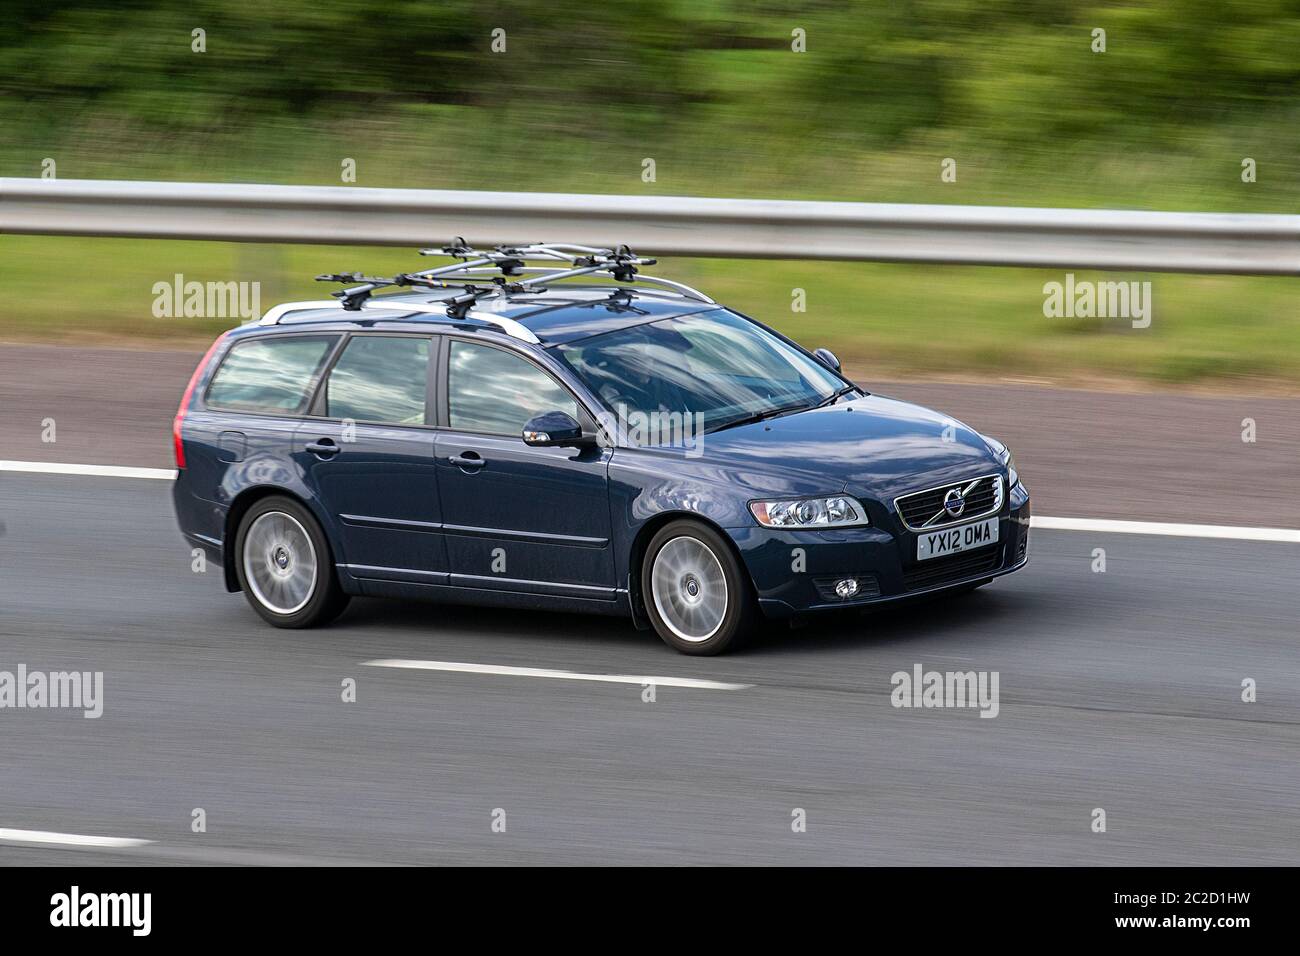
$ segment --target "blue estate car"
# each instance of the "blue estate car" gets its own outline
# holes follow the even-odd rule
[[[427,598],[522,608],[580,610],[627,616],[685,654],[715,654],[734,644],[756,620],[975,588],[1026,564],[1030,501],[1006,446],[941,413],[867,392],[843,377],[831,352],[809,353],[786,337],[678,283],[639,273],[644,260],[626,251],[546,244],[473,251],[462,244],[445,249],[459,263],[395,277],[322,276],[351,286],[327,300],[285,304],[219,338],[194,373],[175,420],[175,507],[183,534],[223,569],[227,591],[243,590],[254,610],[276,627],[307,627],[334,619],[353,595]]]

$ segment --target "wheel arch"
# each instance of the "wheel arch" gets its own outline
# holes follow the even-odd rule
[[[320,521],[315,510],[302,496],[282,486],[270,485],[258,485],[243,490],[233,500],[227,512],[223,533],[223,572],[225,586],[228,592],[241,592],[236,569],[237,556],[234,552],[237,533],[244,516],[257,502],[273,496],[285,497],[299,504]],[[329,538],[325,526],[320,524],[328,542]]]
[[[629,599],[635,624],[638,629],[650,629],[651,625],[645,608],[641,585],[642,571],[649,544],[660,529],[677,520],[688,520],[707,527],[716,532],[730,550],[751,590],[751,595],[757,591],[748,567],[734,540],[722,526],[698,512],[679,510],[671,510],[658,513],[643,523],[633,540],[629,560]]]

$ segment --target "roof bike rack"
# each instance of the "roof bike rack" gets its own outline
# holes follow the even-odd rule
[[[481,300],[516,294],[543,292],[552,283],[583,277],[613,280],[618,286],[611,294],[626,297],[629,292],[621,287],[643,282],[696,301],[714,305],[714,299],[685,284],[657,276],[641,275],[639,267],[658,264],[656,259],[636,256],[626,244],[613,249],[568,243],[503,245],[485,251],[471,247],[459,236],[451,244],[438,249],[420,249],[420,255],[445,255],[461,261],[447,265],[388,277],[368,276],[357,272],[319,275],[317,281],[357,283],[333,294],[346,311],[359,311],[371,302],[374,291],[388,287],[413,287],[459,291],[442,299],[437,307],[410,311],[436,311],[440,306],[451,319],[465,319]],[[490,284],[475,283],[477,277],[490,277]],[[529,265],[529,261],[549,263],[545,266]]]
[[[638,267],[656,264],[658,260],[636,256],[626,245],[613,249],[565,243],[549,244],[501,245],[489,250],[474,249],[458,237],[452,244],[436,249],[421,249],[420,255],[445,255],[462,261],[430,269],[406,273],[391,277],[376,277],[347,273],[319,276],[320,281],[364,283],[334,294],[345,301],[362,300],[376,289],[388,286],[412,285],[439,288],[472,286],[471,277],[489,275],[503,280],[483,290],[475,289],[473,294],[480,296],[487,293],[505,294],[543,286],[549,281],[559,281],[587,275],[610,278],[622,283],[646,282],[669,289],[686,297],[711,304],[714,300],[690,286],[661,277],[640,275]],[[547,262],[548,266],[528,265],[528,261]]]

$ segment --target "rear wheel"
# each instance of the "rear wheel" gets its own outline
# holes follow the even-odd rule
[[[680,519],[667,525],[652,537],[641,569],[641,589],[647,613],[655,630],[666,643],[683,653],[694,655],[714,655],[733,647],[751,631],[755,615],[749,580],[728,545],[715,530],[697,522]]]
[[[328,543],[319,525],[309,511],[295,500],[274,495],[256,502],[242,518],[236,537],[235,549],[236,571],[240,586],[253,609],[268,622],[278,627],[303,628],[328,623],[342,612],[349,600],[338,584]]]

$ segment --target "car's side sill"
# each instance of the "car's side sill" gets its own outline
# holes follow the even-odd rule
[[[572,592],[581,596],[612,600],[618,591],[615,587],[609,587],[519,579],[453,573],[449,575],[451,585],[477,589],[530,591],[537,590],[543,593],[563,593]]]
[[[465,589],[482,593],[496,591],[518,593],[550,594],[575,597],[587,600],[616,601],[622,589],[611,587],[476,575],[439,571],[384,567],[341,563],[336,566],[357,580],[382,580]]]
[[[353,581],[358,593],[368,596],[419,600],[476,606],[536,610],[573,611],[614,616],[629,616],[631,612],[627,592],[620,589],[609,599],[563,594],[549,594],[368,578],[358,578]]]

